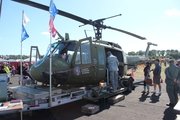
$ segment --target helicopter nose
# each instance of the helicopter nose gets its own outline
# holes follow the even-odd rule
[[[44,58],[46,59],[37,62],[38,64],[35,63],[31,68],[30,71],[31,76],[37,81],[40,82],[49,83],[50,63],[50,59],[48,58]],[[52,77],[60,82],[62,78],[64,82],[68,77],[68,72],[66,72],[70,69],[69,64],[62,60],[63,59],[57,58],[52,58],[51,70],[52,72]]]

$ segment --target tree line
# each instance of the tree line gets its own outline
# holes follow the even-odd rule
[[[153,50],[155,49],[149,51],[149,59],[164,58],[176,59],[176,60],[180,58],[180,52],[177,50],[172,50],[174,49],[168,50]],[[145,51],[139,50],[138,52],[134,52],[132,51],[133,52],[128,52],[128,55],[145,55]]]
[[[170,50],[158,50],[152,49],[154,50],[150,50],[149,53],[149,59],[164,58],[176,59],[176,60],[180,58],[180,52],[177,50],[172,50],[174,49]],[[21,55],[0,55],[0,58],[8,60],[11,59],[20,59],[21,57]],[[145,55],[145,51],[140,50],[136,52],[132,51],[127,53],[129,54],[127,55]],[[26,59],[30,57],[27,55],[22,55],[22,59]],[[43,58],[43,55],[40,57]]]
[[[21,55],[0,55],[0,58],[8,60],[11,59],[21,59]],[[27,55],[22,55],[22,59],[26,59],[30,57]],[[43,57],[42,55],[41,58]]]

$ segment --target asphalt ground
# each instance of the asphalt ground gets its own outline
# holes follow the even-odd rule
[[[27,112],[23,113],[23,120],[113,120],[165,120],[177,120],[176,116],[178,115],[178,112],[167,106],[166,105],[169,101],[165,88],[166,84],[162,82],[162,93],[160,96],[152,93],[146,94],[142,94],[141,92],[143,89],[143,79],[139,78],[136,78],[134,83],[135,87],[135,91],[134,89],[131,93],[125,93],[125,99],[113,105],[108,105],[104,108],[102,108],[99,112],[92,115],[86,115],[81,112],[81,108],[82,106],[87,104],[88,102],[89,101],[82,100],[52,108],[51,109],[32,111],[34,112]],[[0,120],[20,120],[20,116],[19,113],[14,113],[12,114],[0,115]],[[19,85],[18,84],[18,77],[13,75],[12,80],[13,84],[8,86],[10,87]],[[153,90],[153,86],[151,86],[150,89]]]

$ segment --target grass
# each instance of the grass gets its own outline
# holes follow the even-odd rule
[[[143,70],[145,66],[145,64],[141,64],[143,65],[139,65],[138,64],[137,69],[134,73],[134,78],[144,78],[144,74]],[[164,81],[165,79],[165,73],[164,72],[167,66],[165,67],[163,63],[161,66],[162,67],[161,72],[161,77]],[[154,69],[155,67],[155,66],[153,63],[151,66],[151,69]],[[151,79],[153,76],[153,72],[150,73]],[[129,69],[127,73],[131,73],[131,69],[130,71]]]

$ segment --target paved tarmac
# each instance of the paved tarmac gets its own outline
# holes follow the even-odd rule
[[[78,101],[64,105],[63,105],[56,107],[50,108],[52,109],[34,111],[31,113],[23,113],[23,120],[113,120],[165,120],[175,120],[178,112],[169,107],[165,106],[169,101],[165,88],[165,83],[162,83],[162,93],[160,96],[149,93],[148,95],[140,93],[143,89],[143,80],[139,78],[136,78],[134,83],[136,87],[135,88],[131,93],[125,95],[125,100],[124,100],[113,105],[110,105],[103,109],[97,113],[92,115],[84,115],[81,111],[81,107],[89,102],[82,100]],[[0,120],[20,120],[20,118],[19,114],[10,114],[8,115],[2,115],[0,116]],[[18,83],[17,76],[13,76],[12,79],[13,84],[8,86],[14,86],[18,85]],[[151,86],[151,91],[153,90],[153,86]]]

